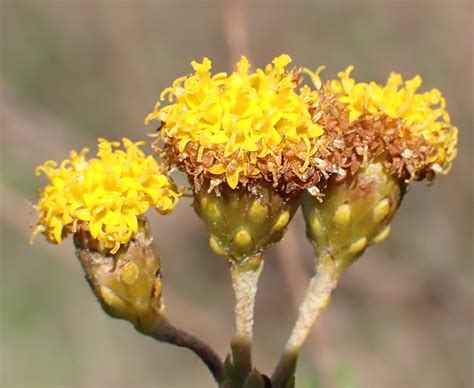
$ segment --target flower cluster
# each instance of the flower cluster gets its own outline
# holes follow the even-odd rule
[[[385,84],[358,82],[351,78],[352,66],[339,73],[336,79],[322,82],[318,72],[300,68],[286,69],[292,58],[285,54],[276,58],[264,68],[250,72],[248,59],[242,57],[235,72],[211,74],[211,61],[206,58],[200,63],[192,61],[194,74],[179,78],[161,94],[160,100],[168,99],[169,104],[163,107],[158,102],[145,121],[160,120],[160,137],[164,144],[164,154],[170,164],[176,165],[190,177],[196,194],[203,188],[220,196],[219,185],[232,189],[249,188],[256,196],[262,186],[270,185],[281,195],[299,194],[306,188],[313,194],[324,193],[326,185],[333,176],[337,181],[355,175],[360,168],[365,168],[371,163],[382,163],[386,172],[401,182],[434,178],[437,173],[447,173],[456,154],[457,128],[451,125],[442,94],[436,89],[423,93],[418,93],[422,78],[418,76],[405,82],[399,74],[392,73]],[[114,252],[129,241],[137,230],[138,218],[151,206],[163,213],[171,212],[180,194],[153,157],[144,155],[140,148],[142,144],[123,139],[124,150],[118,149],[121,145],[100,139],[98,158],[87,161],[85,157],[88,151],[72,152],[70,158],[59,165],[50,160],[36,170],[46,174],[50,181],[40,194],[38,206],[39,219],[35,232],[43,232],[51,242],[58,243],[69,233],[74,233],[80,228],[87,231],[106,248]],[[303,72],[309,73],[316,88],[300,85]]]
[[[317,108],[319,95],[306,86],[297,89],[301,78],[299,69],[287,70],[286,66],[292,61],[288,55],[281,55],[263,69],[249,73],[249,62],[244,56],[237,65],[237,71],[231,74],[223,73],[211,74],[211,61],[205,57],[202,63],[191,62],[196,74],[179,78],[160,94],[161,101],[168,97],[169,105],[162,107],[159,101],[144,122],[161,120],[161,137],[164,143],[167,157],[191,177],[196,191],[202,187],[204,179],[211,182],[211,188],[224,182],[234,190],[240,183],[245,185],[264,180],[287,192],[303,187],[317,178],[311,162],[318,150],[318,138],[324,133],[310,112]]]
[[[357,82],[349,76],[354,67],[350,66],[338,74],[339,78],[330,81],[322,85],[317,73],[312,73],[313,82],[320,87],[323,112],[318,123],[324,128],[326,137],[332,138],[329,142],[340,157],[337,162],[353,174],[360,166],[369,161],[378,159],[383,160],[391,174],[405,180],[433,179],[437,173],[447,173],[456,154],[457,128],[451,125],[449,116],[445,109],[445,101],[438,88],[424,93],[416,93],[423,80],[418,76],[404,82],[400,74],[391,73],[385,85],[380,85],[374,82],[367,83]]]
[[[123,139],[124,150],[119,149],[120,143],[99,139],[97,158],[86,160],[87,148],[78,153],[72,150],[70,157],[59,165],[53,161],[48,161],[36,169],[37,176],[43,171],[51,182],[41,191],[37,207],[39,218],[35,233],[42,232],[52,243],[59,243],[70,233],[76,233],[79,229],[88,230],[93,238],[97,240],[114,253],[124,244],[128,243],[138,228],[138,217],[146,212],[149,207],[154,207],[161,213],[168,213],[173,209],[180,195],[176,187],[168,178],[152,156],[145,156],[140,147],[144,142],[134,143],[127,139]]]
[[[211,61],[191,62],[195,73],[179,78],[162,92],[153,112],[146,117],[145,122],[160,121],[152,147],[168,163],[165,170],[152,155],[146,156],[140,148],[144,143],[123,139],[122,143],[99,139],[97,158],[86,160],[88,149],[70,153],[70,158],[59,164],[51,160],[36,169],[37,175],[44,173],[50,181],[39,193],[37,224],[33,234],[43,233],[50,242],[58,244],[69,234],[73,234],[76,251],[90,286],[107,313],[114,317],[129,320],[142,334],[192,350],[204,361],[220,386],[294,386],[298,354],[318,316],[325,308],[343,273],[370,245],[382,242],[390,234],[390,224],[406,192],[406,186],[414,180],[431,179],[448,172],[457,152],[457,128],[452,125],[441,92],[436,89],[419,94],[422,78],[418,76],[404,82],[400,74],[392,73],[385,84],[357,82],[351,77],[352,65],[338,74],[338,78],[323,82],[319,76],[322,66],[315,71],[303,68],[286,69],[292,59],[284,53],[266,66],[251,72],[248,60],[242,56],[234,73],[211,73]],[[164,314],[160,260],[145,213],[151,206],[164,215],[173,209],[182,193],[167,175],[173,166],[186,173],[192,186],[193,207],[209,233],[209,245],[214,252],[229,262],[235,294],[236,332],[231,343],[231,352],[225,363],[202,341],[171,325]],[[306,223],[307,236],[314,248],[316,271],[299,310],[300,314],[270,383],[252,366],[251,357],[255,296],[265,251],[282,239],[287,228],[301,205]],[[308,73],[315,87],[302,85],[303,73]]]

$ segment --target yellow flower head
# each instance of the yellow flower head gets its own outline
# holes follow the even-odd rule
[[[127,139],[123,139],[124,150],[120,149],[120,142],[109,142],[104,139],[99,139],[97,158],[86,160],[87,148],[78,153],[72,150],[69,159],[65,160],[59,165],[53,161],[48,161],[36,169],[37,176],[42,172],[48,177],[49,183],[40,193],[37,207],[39,218],[34,234],[41,232],[53,243],[60,243],[70,232],[74,233],[80,229],[89,231],[93,238],[101,242],[106,249],[111,249],[113,254],[119,249],[120,245],[128,243],[138,229],[138,217],[146,212],[151,205],[164,215],[173,209],[180,195],[176,187],[168,178],[152,156],[145,156],[140,147],[144,142],[134,143]]]
[[[357,83],[350,75],[354,66],[349,66],[346,70],[338,74],[339,79],[332,80],[324,85],[320,90],[323,95],[333,97],[332,106],[339,107],[340,114],[346,117],[337,117],[339,129],[350,135],[348,147],[356,144],[366,149],[363,153],[370,158],[384,153],[390,156],[390,169],[394,174],[407,179],[431,179],[438,173],[447,173],[457,152],[457,128],[451,125],[449,116],[445,109],[445,100],[438,89],[423,93],[416,93],[423,80],[418,76],[404,82],[400,74],[391,73],[385,85],[380,85],[374,82],[366,83]],[[320,82],[318,76],[315,84]],[[326,131],[326,126],[321,124]]]
[[[288,55],[281,55],[264,68],[249,73],[249,63],[245,56],[241,58],[234,73],[230,74],[224,73],[211,74],[211,61],[205,57],[201,63],[193,61],[194,74],[179,78],[161,93],[160,100],[168,99],[169,105],[162,107],[158,101],[153,112],[146,118],[145,123],[155,120],[161,120],[161,135],[168,158],[192,178],[195,190],[199,190],[205,180],[211,182],[211,188],[224,182],[234,190],[239,183],[245,185],[265,180],[287,191],[303,186],[314,178],[315,172],[309,171],[310,161],[318,149],[314,145],[323,132],[322,128],[314,122],[311,110],[317,108],[318,94],[307,87],[298,88],[301,72],[296,69],[289,71],[285,67],[292,61]]]

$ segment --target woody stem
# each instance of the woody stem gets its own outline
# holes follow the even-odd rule
[[[225,376],[223,363],[221,359],[213,349],[207,344],[195,336],[181,329],[175,327],[165,320],[158,323],[155,327],[148,331],[141,331],[142,333],[151,337],[161,342],[168,343],[180,347],[187,348],[197,355],[210,371],[217,383],[223,382]]]

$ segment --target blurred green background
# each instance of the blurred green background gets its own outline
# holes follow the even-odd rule
[[[239,1],[1,1],[0,6],[1,75],[0,84],[1,108],[1,348],[0,379],[2,387],[212,387],[212,380],[193,354],[140,336],[126,323],[108,318],[94,300],[75,258],[71,240],[54,247],[39,237],[34,245],[28,245],[30,226],[36,220],[30,204],[35,201],[35,191],[44,181],[34,176],[34,167],[48,159],[63,160],[71,148],[95,147],[97,137],[142,139],[151,128],[144,128],[143,119],[153,106],[161,90],[179,76],[190,72],[189,61],[207,56],[213,59],[216,71],[229,71],[239,54],[246,53],[254,65],[263,66],[282,51],[292,55],[295,63],[314,68],[323,63],[328,67],[322,76],[329,77],[353,63],[358,79],[383,81],[392,69],[410,78],[419,72],[424,78],[424,88],[439,87],[446,97],[453,122],[460,127],[459,155],[449,176],[440,178],[433,186],[413,184],[394,222],[389,240],[371,249],[345,276],[328,310],[323,314],[301,358],[298,373],[298,387],[310,387],[453,388],[473,386],[473,350],[474,346],[472,117],[473,99],[473,5],[468,1],[257,1],[244,3]],[[165,281],[165,298],[169,314],[176,323],[210,342],[224,355],[233,329],[233,298],[226,264],[209,251],[206,235],[187,199],[183,199],[171,217],[150,216],[162,258]],[[311,270],[311,251],[304,235],[302,216],[298,213],[284,241],[269,252],[257,300],[255,360],[261,369],[270,373],[285,342]]]

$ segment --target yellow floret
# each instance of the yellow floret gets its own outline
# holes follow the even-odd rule
[[[350,75],[354,66],[349,66],[346,70],[338,74],[339,79],[333,80],[328,84],[329,91],[336,94],[339,101],[348,105],[349,115],[349,121],[354,122],[358,119],[363,117],[384,115],[391,119],[402,119],[404,129],[400,135],[404,137],[421,137],[434,147],[435,151],[430,158],[429,162],[435,173],[447,173],[456,154],[457,136],[458,129],[451,125],[449,116],[445,109],[445,100],[438,88],[424,93],[417,93],[417,89],[421,86],[422,80],[418,75],[411,79],[404,82],[402,76],[397,73],[391,73],[385,85],[380,85],[374,82],[366,83],[357,83]]]
[[[231,188],[235,188],[240,181],[244,181],[267,174],[269,171],[262,171],[261,164],[272,171],[273,177],[278,176],[280,167],[286,163],[285,156],[286,151],[302,150],[293,159],[301,158],[301,163],[295,163],[296,174],[303,174],[309,163],[309,159],[316,152],[312,142],[324,132],[319,125],[313,122],[309,109],[317,103],[318,94],[305,87],[298,90],[297,72],[288,72],[286,66],[292,61],[288,55],[281,55],[263,69],[249,73],[249,61],[242,56],[235,72],[229,75],[225,73],[210,74],[211,61],[205,57],[201,63],[191,62],[196,74],[176,79],[172,86],[164,90],[160,97],[161,102],[167,98],[170,104],[164,107],[157,103],[153,112],[147,116],[145,123],[155,120],[162,120],[161,132],[163,141],[173,149],[178,166],[181,162],[205,177],[225,181]]]
[[[130,241],[139,226],[137,217],[145,213],[150,206],[154,207],[161,213],[166,214],[174,208],[180,195],[175,185],[170,181],[152,156],[145,156],[140,147],[145,143],[141,142],[134,143],[127,139],[123,139],[124,150],[120,149],[120,142],[109,142],[104,139],[99,139],[97,158],[86,160],[87,148],[78,153],[72,150],[70,157],[59,165],[53,161],[48,161],[36,169],[36,174],[44,173],[50,182],[40,193],[37,209],[38,213],[38,222],[34,233],[42,232],[52,243],[59,243],[70,233],[76,232],[78,224],[86,225],[93,237],[103,243],[105,248],[115,253],[121,245]]]

